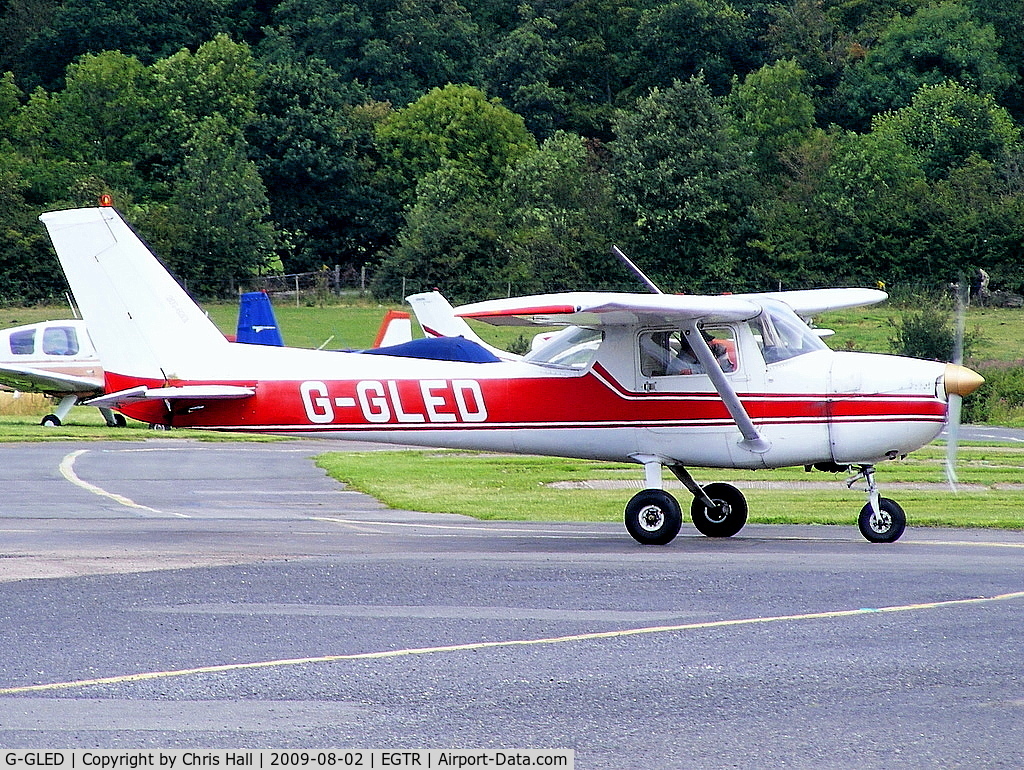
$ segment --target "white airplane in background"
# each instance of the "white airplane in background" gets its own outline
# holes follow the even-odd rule
[[[802,465],[831,470],[853,466],[866,486],[867,501],[859,515],[859,530],[872,542],[890,542],[902,535],[906,518],[899,504],[880,496],[874,477],[875,463],[900,457],[930,442],[943,428],[949,403],[974,390],[983,378],[963,366],[891,356],[830,350],[800,317],[878,302],[887,295],[868,289],[832,289],[717,296],[577,292],[481,302],[455,309],[457,316],[500,324],[565,326],[569,328],[519,360],[506,360],[467,339],[456,361],[448,357],[450,341],[439,337],[437,357],[413,359],[385,351],[349,353],[229,344],[112,207],[49,212],[41,216],[105,367],[106,394],[88,403],[113,408],[142,421],[182,427],[274,433],[634,462],[644,467],[645,487],[625,507],[626,530],[641,544],[665,544],[677,535],[683,519],[678,501],[662,489],[662,469],[667,466],[693,496],[689,514],[699,531],[709,536],[732,536],[746,523],[747,501],[729,484],[697,484],[689,467],[766,469]]]
[[[0,387],[20,392],[42,393],[59,401],[54,413],[45,415],[40,422],[41,426],[56,427],[61,426],[73,406],[105,392],[104,370],[89,335],[85,321],[76,319],[39,322],[0,330]],[[283,345],[269,298],[263,291],[240,295],[239,317],[235,341],[248,344]],[[99,408],[108,427],[125,427],[125,417],[104,406]]]
[[[21,392],[41,393],[60,400],[55,412],[43,417],[40,424],[44,426],[60,426],[72,407],[83,400],[97,396],[104,392],[104,372],[83,320],[58,320],[19,326],[0,331],[0,385]],[[116,414],[108,407],[100,407],[101,411],[109,427],[123,427],[126,423],[124,415]]]

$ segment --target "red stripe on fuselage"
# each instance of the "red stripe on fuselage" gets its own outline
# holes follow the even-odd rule
[[[182,427],[236,428],[254,430],[473,430],[499,428],[572,429],[634,427],[662,428],[730,424],[732,420],[716,392],[645,393],[627,390],[605,370],[595,367],[596,371],[581,376],[510,379],[402,379],[323,381],[269,381],[256,383],[256,396],[232,401],[175,401],[171,424]],[[852,395],[740,393],[741,401],[756,424],[905,421],[942,423],[946,406],[935,397],[886,394]],[[124,407],[123,412],[143,421],[160,422],[167,420],[164,402],[147,402]],[[147,382],[108,373],[107,392],[143,385],[161,387],[163,382]]]

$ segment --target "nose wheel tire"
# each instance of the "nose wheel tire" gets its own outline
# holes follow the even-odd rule
[[[888,498],[879,498],[878,504],[879,512],[875,513],[870,503],[866,504],[861,510],[858,520],[858,526],[863,536],[871,542],[886,543],[897,541],[904,532],[906,524],[905,512],[896,502]]]
[[[695,497],[691,505],[691,518],[698,531],[709,537],[730,537],[738,533],[746,523],[748,508],[744,495],[735,487],[724,483],[711,483],[702,487],[705,494],[716,504],[716,508],[710,508],[700,499]]]
[[[663,545],[672,541],[681,529],[682,517],[680,505],[673,496],[659,489],[646,489],[635,495],[627,504],[625,510],[625,526],[630,535],[642,545]]]

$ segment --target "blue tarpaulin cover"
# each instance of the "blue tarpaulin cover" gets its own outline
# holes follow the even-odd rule
[[[477,343],[461,337],[440,337],[436,338],[421,338],[397,345],[364,350],[363,353],[426,359],[475,363],[493,363],[501,360],[487,349]]]

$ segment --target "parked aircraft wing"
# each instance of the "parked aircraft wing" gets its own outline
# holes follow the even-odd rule
[[[716,296],[619,293],[609,292],[569,292],[485,301],[455,308],[456,315],[465,318],[474,318],[497,325],[571,325],[575,326],[657,324],[699,319],[715,322],[742,321],[756,316],[761,309],[754,299],[728,295]]]
[[[18,367],[5,364],[0,366],[0,384],[23,392],[39,392],[51,394],[101,392],[103,388],[103,378],[80,377],[26,367]]]

